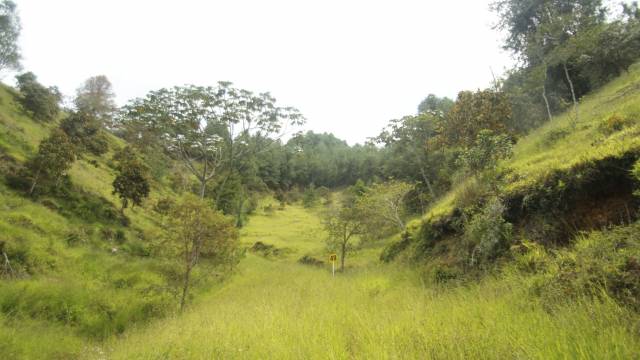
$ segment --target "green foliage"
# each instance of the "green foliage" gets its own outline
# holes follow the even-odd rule
[[[332,251],[340,252],[340,271],[344,271],[345,267],[345,260],[347,253],[356,249],[353,241],[355,237],[361,235],[363,231],[363,224],[364,222],[363,215],[356,207],[344,206],[339,207],[335,207],[326,211],[324,215],[323,224],[328,236],[326,239],[327,248]]]
[[[436,114],[445,115],[450,111],[455,102],[447,97],[440,98],[433,94],[429,94],[418,106],[418,113],[424,113],[428,112]]]
[[[460,92],[454,106],[445,119],[440,125],[439,136],[439,142],[446,145],[461,146],[469,146],[475,142],[482,130],[490,130],[497,134],[501,134],[509,132],[507,126],[510,122],[512,115],[511,107],[505,93],[498,91],[488,89],[482,91],[472,92],[466,91]]]
[[[485,129],[478,133],[474,144],[462,151],[458,160],[459,165],[464,168],[473,173],[481,172],[487,170],[495,169],[499,161],[510,157],[512,154],[513,143],[509,136],[502,134],[494,134],[492,130]]]
[[[150,188],[148,169],[144,163],[140,161],[134,151],[131,147],[125,147],[113,156],[116,163],[116,167],[117,175],[113,182],[113,194],[118,195],[121,200],[123,210],[128,207],[129,201],[134,206],[142,204],[143,199],[149,196]]]
[[[505,206],[499,198],[491,198],[482,210],[471,218],[468,224],[465,225],[465,238],[470,249],[469,264],[473,266],[483,265],[498,258],[508,250],[512,240],[512,224],[508,223],[503,217],[505,210]]]
[[[18,41],[21,29],[20,20],[17,12],[16,5],[13,1],[7,0],[3,0],[0,4],[0,70],[21,70],[21,63],[20,65],[21,56]]]
[[[629,126],[633,126],[635,122],[631,120],[620,114],[614,113],[606,118],[599,126],[600,131],[607,135],[610,135],[616,132],[618,132]]]
[[[114,101],[115,95],[113,92],[111,83],[105,75],[99,75],[87,79],[81,87],[77,89],[77,94],[74,103],[79,113],[87,114],[96,119],[99,124],[105,127],[109,128],[113,127],[113,115],[116,111],[117,107]]]
[[[408,214],[406,210],[405,201],[407,195],[412,188],[410,184],[397,181],[391,181],[384,183],[375,184],[368,188],[357,201],[357,211],[360,212],[363,224],[363,230],[368,237],[375,238],[385,237],[392,233],[405,230]]]
[[[153,208],[153,210],[159,214],[164,217],[168,215],[169,215],[170,211],[175,204],[175,200],[171,197],[164,197],[162,198],[157,200]]]
[[[224,169],[235,170],[239,162],[252,148],[245,146],[253,134],[259,132],[263,137],[278,133],[285,124],[300,125],[305,120],[295,108],[276,106],[274,97],[266,93],[256,95],[249,91],[235,88],[229,82],[219,82],[216,87],[184,86],[150,92],[145,98],[135,99],[124,108],[118,124],[128,138],[138,138],[144,145],[155,144],[174,154],[200,182],[200,197],[204,198],[207,184]]]
[[[33,73],[29,72],[16,76],[20,95],[19,100],[24,109],[36,120],[40,121],[49,122],[55,120],[60,112],[59,103],[62,99],[58,89],[53,87],[47,88],[40,84]]]
[[[88,152],[97,156],[105,154],[108,150],[108,141],[99,121],[92,113],[81,111],[73,111],[60,122],[60,128],[65,132],[76,146],[79,153]]]
[[[536,283],[536,289],[548,303],[566,302],[581,296],[586,296],[600,298],[608,296],[614,299],[621,305],[630,307],[636,311],[640,311],[640,246],[640,222],[627,226],[620,227],[600,232],[594,232],[585,236],[579,236],[573,248],[559,251],[551,263]]]
[[[638,161],[637,161],[632,169],[632,175],[636,180],[636,181],[640,183],[640,160]],[[638,190],[637,190],[633,193],[637,196],[640,196],[640,187],[639,185]]]
[[[313,184],[310,184],[304,191],[302,198],[303,206],[307,208],[309,208],[313,207],[317,204],[319,200],[319,196],[318,192]]]
[[[176,256],[183,268],[183,276],[180,306],[183,310],[188,299],[192,272],[200,257],[206,258],[223,269],[228,270],[233,268],[239,260],[239,247],[238,234],[232,219],[226,217],[220,212],[214,210],[203,200],[199,199],[192,195],[187,194],[183,196],[171,210],[171,218],[172,232],[170,238],[175,249]]]
[[[75,158],[74,147],[64,132],[55,128],[51,133],[50,136],[41,142],[38,148],[38,152],[30,159],[26,165],[28,171],[30,182],[29,194],[34,195],[37,188],[58,186],[62,177],[71,166]]]

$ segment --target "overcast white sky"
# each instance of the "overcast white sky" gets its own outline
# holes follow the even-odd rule
[[[25,69],[34,72],[45,85],[57,85],[68,96],[89,76],[104,74],[112,81],[119,105],[162,87],[187,84],[208,85],[221,80],[233,81],[236,86],[257,92],[270,91],[280,105],[296,106],[308,118],[307,130],[332,132],[352,144],[378,134],[388,120],[415,112],[419,102],[430,93],[454,98],[459,90],[483,88],[489,85],[492,79],[490,68],[498,75],[512,63],[509,55],[500,49],[501,35],[490,28],[496,18],[489,10],[489,0],[439,1],[415,0],[364,1],[244,0],[223,1],[187,0],[172,1],[154,0],[17,0],[23,27],[21,42]]]

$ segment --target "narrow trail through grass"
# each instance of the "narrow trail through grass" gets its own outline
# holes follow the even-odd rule
[[[559,358],[628,359],[638,357],[640,349],[625,313],[612,303],[575,304],[546,312],[529,294],[520,279],[487,280],[481,284],[448,288],[424,287],[410,269],[376,263],[379,249],[370,248],[346,260],[351,266],[346,273],[331,277],[330,267],[319,268],[296,263],[298,258],[309,253],[324,260],[323,240],[324,234],[317,214],[296,205],[270,215],[255,215],[243,231],[243,240],[248,246],[258,241],[291,250],[287,255],[270,259],[250,252],[240,265],[239,273],[220,289],[196,303],[183,315],[163,320],[131,332],[106,345],[108,357],[119,359],[306,359],[469,358],[518,358],[547,359]]]

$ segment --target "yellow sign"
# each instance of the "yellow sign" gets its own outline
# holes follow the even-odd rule
[[[332,262],[337,260],[337,255],[335,254],[331,254],[330,257],[330,261],[332,261]]]

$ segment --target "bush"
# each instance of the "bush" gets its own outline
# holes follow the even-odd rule
[[[320,266],[320,267],[324,265],[323,261],[309,255],[305,255],[297,261],[301,264],[315,266]]]
[[[553,129],[549,131],[543,135],[542,140],[540,144],[544,147],[548,147],[551,146],[571,133],[568,129],[559,128],[557,129]]]
[[[640,182],[640,160],[638,160],[634,165],[631,171],[633,177],[639,182]],[[634,192],[634,195],[639,196],[640,196],[640,186],[639,189]]]
[[[614,228],[606,231],[594,232],[586,236],[580,236],[573,248],[560,251],[553,260],[549,271],[545,272],[534,288],[542,296],[544,301],[551,303],[573,299],[580,296],[601,297],[606,295],[614,299],[621,305],[640,311],[640,221],[631,225]]]
[[[312,184],[306,188],[302,197],[303,205],[305,208],[309,208],[315,206],[317,203],[319,199],[318,192],[315,188],[313,184]]]
[[[275,210],[272,204],[269,204],[263,208],[264,214],[270,216],[274,214]]]
[[[476,266],[495,259],[502,255],[509,248],[512,237],[512,224],[508,223],[503,217],[506,208],[501,199],[494,197],[485,206],[482,211],[474,216],[465,226],[465,238],[470,248],[470,257],[469,262],[471,266]]]
[[[57,88],[47,88],[40,84],[33,73],[29,72],[16,76],[19,90],[21,94],[19,101],[22,106],[35,120],[42,121],[52,121],[56,119],[60,111],[59,104],[61,100],[61,95]]]
[[[622,130],[627,127],[633,124],[633,121],[622,115],[616,113],[611,115],[602,122],[599,127],[599,130],[603,133],[608,135]]]

